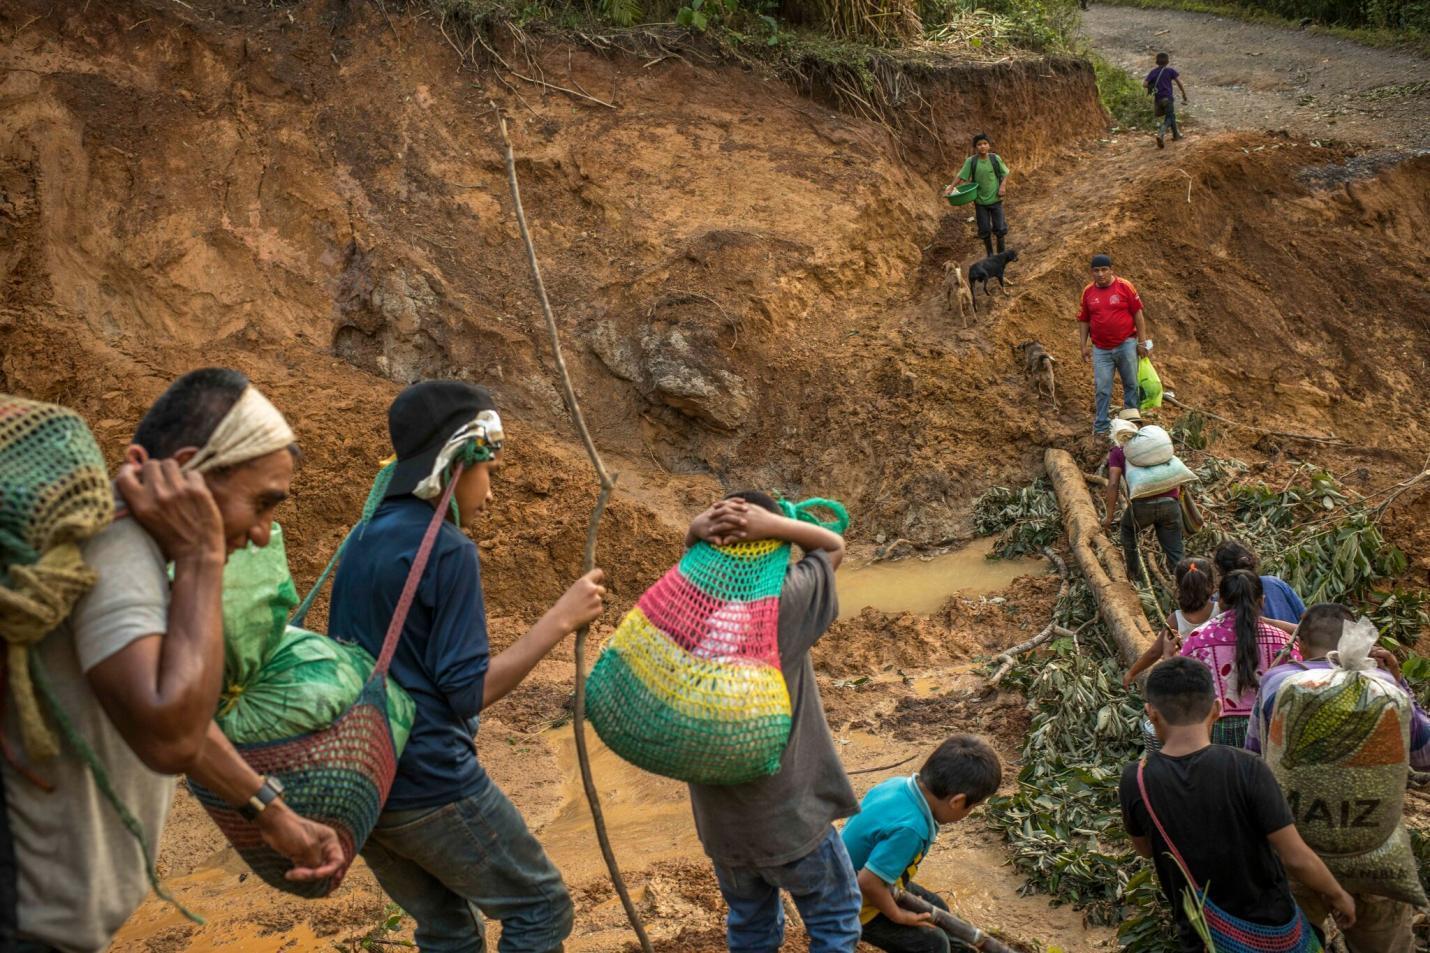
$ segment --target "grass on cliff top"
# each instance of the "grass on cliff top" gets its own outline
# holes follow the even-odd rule
[[[1293,30],[1299,29],[1299,20],[1282,16],[1264,9],[1217,2],[1213,0],[1094,0],[1110,6],[1125,6],[1146,9],[1167,9],[1227,17],[1257,24]],[[1430,58],[1430,33],[1419,29],[1394,29],[1374,27],[1352,27],[1336,25],[1313,24],[1306,28],[1311,32],[1345,39],[1371,47],[1406,50]]]

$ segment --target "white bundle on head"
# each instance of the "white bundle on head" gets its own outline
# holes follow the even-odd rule
[[[243,392],[238,400],[222,419],[203,447],[182,467],[186,471],[206,472],[247,462],[288,447],[295,442],[294,434],[281,413],[251,384]]]
[[[1328,660],[1339,669],[1350,671],[1361,671],[1376,668],[1377,662],[1369,654],[1379,640],[1379,634],[1373,623],[1367,617],[1363,616],[1355,621],[1344,621],[1337,649],[1327,653]]]
[[[1120,447],[1138,433],[1139,429],[1137,425],[1127,420],[1117,419],[1111,422],[1110,435],[1112,442]]]

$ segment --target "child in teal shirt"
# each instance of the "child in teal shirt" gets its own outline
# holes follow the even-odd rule
[[[846,824],[842,836],[854,868],[864,903],[860,913],[862,941],[890,953],[951,953],[951,937],[932,924],[930,916],[906,911],[895,902],[895,890],[905,890],[944,910],[949,909],[940,897],[912,882],[941,825],[960,821],[998,788],[1003,774],[997,755],[984,740],[968,734],[953,735],[938,747],[915,775],[890,779],[871,789],[861,803],[860,812]]]

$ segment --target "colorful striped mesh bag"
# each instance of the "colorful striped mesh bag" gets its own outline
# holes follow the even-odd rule
[[[646,771],[692,783],[719,785],[739,784],[776,773],[789,736],[792,706],[780,665],[778,638],[779,597],[790,558],[790,544],[775,539],[716,546],[698,541],[677,564],[643,594],[605,646],[587,681],[587,714],[598,735],[613,752]],[[842,504],[813,498],[798,504],[779,501],[784,514],[843,533],[849,521]],[[826,510],[836,518],[826,523],[813,515],[814,510]]]
[[[355,703],[323,730],[271,742],[234,744],[241,756],[259,774],[277,777],[285,788],[284,801],[296,814],[332,827],[340,840],[344,861],[336,874],[319,881],[290,881],[284,876],[293,863],[263,842],[258,828],[218,795],[190,779],[189,786],[218,827],[248,865],[271,887],[304,897],[324,897],[337,888],[374,827],[395,776],[397,755],[389,719],[386,674],[462,469],[458,463],[448,481],[413,562],[370,677]],[[390,465],[380,472],[354,533],[361,532],[381,501],[391,475]],[[300,623],[342,555],[341,545],[294,617],[294,624]]]

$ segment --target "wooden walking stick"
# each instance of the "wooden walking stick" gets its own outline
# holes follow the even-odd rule
[[[934,924],[950,936],[984,953],[1016,953],[1012,948],[974,926],[933,905],[920,897],[906,891],[901,891],[896,894],[895,899],[899,906],[912,912],[931,915]]]
[[[584,552],[583,573],[594,568],[598,526],[615,485],[615,477],[606,470],[585,422],[564,359],[557,325],[542,279],[538,261],[522,206],[512,146],[504,117],[493,102],[502,141],[507,176],[521,237],[524,244],[536,294],[542,310],[562,388],[563,399],[598,479],[599,493],[589,521]],[[589,626],[581,626],[574,635],[575,693],[573,711],[573,727],[579,767],[598,842],[613,885],[644,953],[654,953],[639,913],[631,898],[612,850],[592,772],[585,734],[585,649]]]

